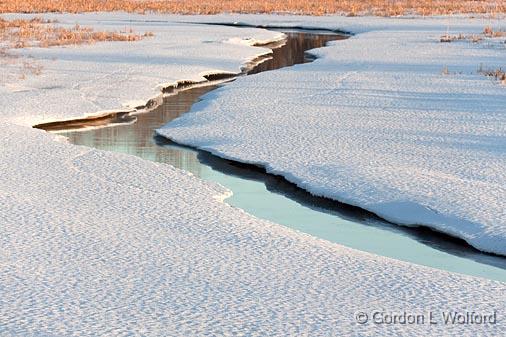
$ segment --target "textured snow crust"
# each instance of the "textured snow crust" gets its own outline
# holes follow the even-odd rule
[[[253,217],[220,201],[229,192],[170,166],[144,161],[135,157],[70,145],[53,135],[11,124],[0,133],[2,148],[0,191],[0,254],[1,258],[0,289],[0,336],[118,336],[131,335],[162,336],[450,336],[501,336],[505,329],[502,315],[506,309],[506,287],[504,283],[459,275],[367,254],[311,237]],[[355,323],[355,311],[410,313],[427,315],[431,310],[440,324],[396,325]],[[499,315],[497,324],[477,325],[443,324],[441,314],[446,311],[474,312]]]
[[[265,166],[269,172],[281,175],[314,194],[328,197],[369,210],[392,222],[407,225],[424,225],[461,238],[480,250],[506,255],[506,109],[506,88],[497,82],[478,73],[478,69],[496,69],[504,65],[505,46],[502,40],[490,40],[479,43],[468,42],[440,43],[439,38],[450,29],[450,33],[479,34],[486,25],[501,27],[501,21],[462,18],[403,19],[349,18],[327,18],[315,19],[291,17],[269,20],[270,24],[329,28],[360,33],[347,40],[335,42],[328,47],[313,51],[320,59],[312,63],[246,77],[210,94],[189,113],[157,132],[177,142],[207,150],[222,157]],[[268,22],[252,15],[233,19],[252,24],[260,24]],[[225,21],[226,17],[214,19]]]
[[[164,18],[117,13],[105,14],[98,13],[77,15],[45,14],[44,18],[57,20],[57,25],[68,27],[78,24],[84,27],[91,27],[98,31],[127,31],[131,28],[136,35],[151,32],[155,35],[135,42],[102,42],[90,45],[43,48],[33,48],[12,52],[31,57],[28,61],[35,66],[42,66],[41,76],[27,76],[25,80],[20,80],[23,62],[3,63],[0,75],[0,107],[11,115],[11,121],[22,125],[81,117],[112,110],[131,110],[146,103],[150,99],[161,98],[161,88],[174,85],[180,81],[205,82],[204,75],[216,73],[238,73],[246,62],[257,56],[270,53],[270,49],[251,46],[255,44],[282,39],[284,34],[265,30],[216,26],[211,29],[203,25],[174,23]],[[9,14],[2,17],[11,18],[28,18],[34,15]]]
[[[253,217],[222,202],[230,192],[215,184],[207,183],[171,166],[145,161],[135,157],[71,145],[62,137],[31,128],[29,124],[50,119],[79,117],[99,109],[115,109],[121,100],[144,99],[157,92],[132,83],[107,82],[89,74],[93,68],[107,73],[118,65],[107,63],[97,56],[89,65],[79,61],[58,61],[38,78],[0,84],[0,336],[471,336],[502,336],[505,329],[503,316],[506,311],[506,284],[445,272],[364,253],[311,237]],[[137,76],[134,65],[128,81],[138,80],[152,88],[163,82],[184,79],[212,69],[237,71],[243,57],[253,58],[259,50],[248,48],[230,59],[230,68],[211,62],[229,56],[212,52],[190,54],[189,61],[196,65],[180,69],[166,64],[173,72]],[[165,51],[179,61],[178,48],[205,47],[207,39],[235,37],[218,27],[205,27],[197,34],[202,40],[198,43],[192,40],[192,28],[175,24],[181,18],[168,16],[148,16],[146,26],[161,21],[175,34],[174,47]],[[428,315],[431,310],[439,324],[400,325],[367,323],[362,325],[355,323],[356,311],[363,311],[370,316],[376,311]],[[441,314],[450,311],[498,315],[496,324],[443,324]],[[71,48],[74,59],[88,59],[91,49],[112,51],[117,47],[113,43]],[[100,20],[104,24],[127,14],[91,14],[79,16],[79,22]],[[122,97],[97,95],[95,103],[80,107],[90,93],[102,93],[96,88],[106,88]],[[144,60],[157,50],[138,49],[138,67],[146,67]],[[255,30],[250,35],[255,38],[266,38],[263,32]],[[68,90],[68,83],[80,85],[81,90]],[[56,79],[68,72],[68,81]],[[2,74],[8,73],[8,66],[1,65]],[[86,98],[72,97],[83,92]]]

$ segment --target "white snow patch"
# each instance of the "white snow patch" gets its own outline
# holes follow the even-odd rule
[[[211,69],[237,71],[243,58],[255,56],[257,50],[250,47],[218,44],[216,48],[206,49],[204,40],[222,41],[239,33],[232,28],[193,26],[174,23],[181,18],[170,16],[140,16],[110,13],[56,16],[60,22],[111,26],[134,25],[136,31],[149,30],[156,32],[155,43],[146,40],[137,44],[107,44],[29,51],[46,65],[43,76],[27,80],[28,91],[17,92],[0,84],[0,270],[0,335],[15,336],[132,335],[165,336],[232,336],[246,334],[253,336],[449,336],[500,336],[505,327],[500,315],[506,311],[506,284],[435,270],[363,253],[311,237],[253,217],[220,201],[230,193],[220,186],[204,182],[183,171],[130,156],[74,146],[57,136],[30,127],[30,123],[52,119],[78,117],[100,110],[114,109],[129,100],[150,98],[156,91],[152,89],[159,83],[187,78],[201,80],[199,73]],[[499,318],[495,325],[357,325],[354,313],[360,310],[371,314],[376,310],[422,313],[432,310],[439,320],[444,310],[490,314],[497,310]],[[46,61],[55,55],[58,61]]]
[[[432,269],[360,252],[305,235],[253,217],[220,201],[230,192],[170,166],[142,160],[136,157],[86,148],[56,141],[55,136],[44,132],[0,121],[1,170],[0,189],[0,285],[0,335],[36,336],[107,335],[202,336],[249,334],[253,336],[478,336],[500,336],[505,327],[500,315],[506,310],[506,284]],[[359,325],[354,321],[357,310],[372,315],[375,311],[426,314],[431,310],[440,324],[396,325],[372,324]],[[441,316],[447,310],[499,315],[497,324],[444,325]]]
[[[0,103],[2,116],[17,124],[32,125],[50,121],[81,117],[123,107],[134,108],[160,96],[162,87],[172,86],[181,81],[205,82],[203,75],[211,73],[239,73],[246,62],[271,51],[265,48],[254,47],[249,44],[277,41],[283,38],[283,34],[262,29],[225,27],[178,23],[156,15],[148,16],[120,13],[92,14],[53,14],[35,15],[57,20],[59,26],[73,27],[77,22],[84,27],[91,27],[98,31],[124,31],[131,28],[137,34],[151,32],[155,35],[135,42],[103,42],[89,45],[43,48],[33,48],[13,51],[18,54],[32,56],[29,61],[43,67],[41,76],[32,75],[20,80],[22,62],[2,66],[2,73],[0,77]],[[10,14],[1,17],[10,18],[26,18],[34,15]],[[251,43],[242,43],[245,39]]]
[[[314,194],[328,197],[369,210],[388,220],[404,225],[424,225],[461,238],[480,250],[506,255],[506,113],[504,107],[506,87],[478,73],[480,64],[493,68],[504,67],[505,46],[492,41],[473,44],[467,41],[440,44],[439,37],[450,29],[450,33],[480,33],[486,25],[501,27],[501,21],[464,18],[433,18],[419,19],[275,17],[271,20],[253,16],[228,19],[255,24],[290,25],[338,29],[361,33],[343,41],[333,42],[329,47],[311,51],[320,58],[312,63],[246,77],[208,95],[206,100],[194,106],[192,113],[186,114],[157,132],[177,142],[200,148],[230,159],[265,166],[269,172],[281,175]],[[446,66],[449,71],[448,75],[441,74]],[[223,22],[223,16],[212,19]]]

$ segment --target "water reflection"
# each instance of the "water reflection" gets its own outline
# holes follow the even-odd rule
[[[87,130],[77,130],[70,132],[62,132],[63,135],[68,137],[72,143],[107,150],[121,152],[134,155],[149,160],[158,162],[169,163],[174,166],[191,172],[201,178],[202,165],[195,154],[171,148],[163,148],[156,145],[153,138],[153,130],[157,129],[186,112],[190,110],[191,106],[204,94],[217,88],[220,85],[213,85],[182,90],[178,94],[165,97],[162,105],[148,112],[136,115],[136,122],[132,124],[118,125],[110,127]],[[263,62],[247,73],[252,74],[312,61],[304,51],[325,46],[327,42],[346,38],[345,36],[327,33],[321,34],[294,32],[285,32],[287,38],[284,44],[276,43],[264,45],[267,47],[278,47],[273,50],[272,58]]]
[[[420,264],[471,275],[506,281],[506,259],[479,252],[461,241],[423,229],[411,229],[384,222],[368,212],[323,198],[314,197],[281,178],[266,174],[261,170],[217,158],[203,151],[197,151],[176,145],[160,137],[154,137],[154,130],[162,126],[186,112],[203,95],[219,86],[195,87],[164,98],[163,104],[150,112],[137,115],[135,123],[95,129],[62,133],[74,144],[130,154],[156,162],[167,163],[190,172],[204,179],[220,183],[235,193],[227,202],[259,217],[335,242],[366,251]],[[311,61],[305,50],[324,46],[328,41],[346,38],[340,35],[293,32],[288,32],[286,45],[274,50],[273,58],[260,64],[248,74],[260,72]]]
[[[249,75],[275,69],[278,69],[296,64],[299,64],[309,62],[313,60],[306,52],[307,50],[324,47],[328,42],[332,41],[345,39],[347,36],[325,33],[327,34],[306,34],[312,36],[310,39],[302,37],[300,32],[288,32],[284,32],[288,37],[284,45],[273,50],[272,58],[258,65],[252,70],[248,72]]]
[[[194,103],[203,95],[219,86],[198,87],[182,91],[175,95],[168,96],[164,98],[164,103],[153,110],[145,113],[138,114],[136,122],[132,124],[125,124],[112,127],[100,128],[82,131],[65,132],[61,134],[69,138],[71,143],[107,150],[125,153],[137,156],[147,160],[158,162],[167,163],[177,167],[191,172],[200,177],[201,165],[195,154],[174,149],[167,149],[156,145],[154,138],[154,130],[164,125],[189,110]]]
[[[383,243],[392,245],[393,249],[389,255],[385,248],[381,248],[382,255],[388,256],[430,266],[435,266],[432,258],[441,258],[436,254],[431,253],[432,248],[444,253],[448,253],[458,257],[471,260],[494,267],[500,268],[505,270],[497,272],[497,278],[506,281],[506,261],[504,257],[484,253],[468,245],[464,240],[437,232],[425,227],[410,227],[400,226],[386,221],[365,210],[322,197],[314,196],[280,176],[267,174],[263,168],[219,158],[206,151],[198,150],[175,143],[161,136],[155,136],[156,144],[169,150],[177,148],[181,151],[194,153],[199,162],[211,168],[215,172],[220,172],[227,177],[237,177],[242,181],[246,180],[258,182],[265,186],[265,190],[271,192],[269,195],[263,193],[264,198],[281,210],[277,210],[263,217],[291,227],[305,217],[310,217],[310,222],[316,222],[320,225],[325,222],[333,223],[332,234],[318,235],[332,241],[343,243],[346,232],[351,227],[350,223],[359,223],[363,227],[352,232],[353,236],[364,235],[356,241],[347,241],[347,245],[363,250],[375,253],[381,253],[373,249],[370,241],[374,240],[374,235],[365,227],[369,227],[394,233],[390,236],[382,235],[388,238]],[[240,196],[235,195],[226,201],[238,207],[244,208],[244,200],[233,200]],[[473,274],[473,270],[462,271],[462,265],[457,267],[448,265],[444,269],[453,270],[457,272]],[[429,247],[415,246],[401,237],[406,237]],[[445,261],[438,262],[440,268],[447,263],[457,262],[450,257]],[[298,229],[315,234],[314,228],[307,229],[303,223]],[[295,207],[286,204],[287,200],[293,201],[301,206]],[[337,224],[336,218],[349,221],[345,224]],[[421,262],[419,254],[425,250],[426,255],[421,255],[425,263]],[[494,278],[490,272],[480,275],[487,277]],[[250,208],[248,212],[258,214]],[[259,202],[259,198],[254,198],[254,202]],[[272,198],[273,193],[278,196]],[[231,181],[227,178],[229,186]],[[376,238],[379,242],[383,240]]]

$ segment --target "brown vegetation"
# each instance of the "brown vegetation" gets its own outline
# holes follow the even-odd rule
[[[498,37],[506,37],[506,32],[502,30],[494,30],[492,27],[488,26],[486,27],[485,28],[483,34],[487,37],[493,38]]]
[[[142,35],[136,34],[131,30],[119,32],[96,32],[92,28],[82,27],[78,25],[68,28],[57,26],[56,22],[37,18],[26,20],[17,19],[15,20],[7,20],[0,18],[0,61],[3,63],[16,63],[20,61],[19,57],[9,52],[9,49],[23,48],[28,47],[45,47],[84,44],[89,44],[101,41],[136,41],[148,36],[152,36],[152,33],[146,33]],[[23,78],[28,74],[40,75],[42,67],[29,58],[22,59],[22,71],[20,77]]]
[[[501,30],[494,30],[491,26],[486,26],[481,34],[466,35],[464,34],[452,35],[446,34],[440,37],[440,42],[450,42],[463,40],[475,43],[486,40],[491,40],[491,39],[504,37],[506,36],[506,32]],[[480,74],[493,78],[498,81],[505,85],[506,85],[506,72],[499,68],[485,69],[482,63],[477,72]],[[450,73],[447,66],[445,66],[442,71],[442,75],[449,75]],[[501,45],[503,43],[500,41]]]
[[[484,39],[483,38],[483,37],[479,35],[474,34],[472,35],[467,35],[463,34],[453,35],[446,34],[442,36],[441,35],[440,42],[451,42],[455,41],[464,40],[470,41],[474,43],[476,43]]]
[[[33,13],[50,12],[62,12],[123,11],[143,13],[151,11],[155,12],[189,14],[214,14],[224,12],[247,13],[290,13],[315,15],[336,14],[359,15],[368,14],[384,16],[390,16],[408,14],[433,15],[463,13],[506,13],[506,0],[487,1],[487,0],[357,0],[315,0],[311,1],[293,0],[286,1],[272,0],[257,0],[253,1],[239,0],[168,0],[164,1],[154,0],[19,0],[1,0],[0,5],[0,13],[17,12]]]
[[[440,42],[451,42],[455,41],[464,40],[470,41],[474,43],[480,42],[486,38],[493,38],[506,37],[506,32],[502,30],[494,30],[491,26],[486,26],[481,34],[476,34],[468,35],[462,34],[454,35],[446,34],[440,37]]]
[[[97,32],[90,28],[82,27],[78,25],[68,28],[56,26],[54,22],[36,18],[29,20],[20,20],[20,19],[8,21],[0,18],[0,41],[4,47],[13,48],[36,47],[45,47],[78,44],[88,44],[100,41],[136,41],[153,34],[147,33],[143,35],[135,34],[130,30],[126,32]]]
[[[506,73],[502,68],[492,69],[485,69],[484,70],[483,65],[480,65],[478,72],[486,76],[494,78],[502,83],[506,85]]]

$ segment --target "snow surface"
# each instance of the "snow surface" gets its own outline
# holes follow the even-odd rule
[[[252,44],[282,39],[282,33],[256,29],[239,29],[219,26],[209,30],[207,26],[150,20],[142,15],[115,14],[55,15],[46,14],[44,18],[56,19],[59,26],[73,26],[77,23],[84,27],[91,27],[98,31],[128,31],[131,27],[136,35],[151,31],[155,35],[136,42],[97,43],[90,45],[70,46],[59,48],[31,48],[17,53],[33,57],[29,62],[43,67],[41,76],[29,76],[24,80],[20,80],[22,61],[2,65],[0,77],[0,107],[11,115],[10,120],[18,124],[33,125],[38,123],[79,117],[111,110],[130,110],[145,103],[151,99],[161,97],[161,88],[176,84],[180,81],[205,81],[204,75],[212,73],[238,73],[247,60],[272,52],[266,48],[253,47]],[[34,15],[11,15],[2,16],[8,18],[26,18]]]
[[[31,128],[31,123],[58,118],[70,118],[101,109],[116,109],[118,102],[149,98],[157,85],[185,78],[199,78],[198,72],[214,69],[236,71],[241,62],[256,55],[259,51],[246,46],[223,45],[200,54],[195,47],[206,48],[206,40],[220,41],[247,33],[230,28],[178,25],[173,22],[181,18],[169,16],[132,16],[125,14],[90,14],[79,16],[56,16],[60,22],[74,20],[116,25],[119,18],[136,20],[137,30],[142,30],[144,20],[148,31],[157,21],[174,35],[156,48],[163,50],[133,49],[128,44],[104,43],[99,45],[29,51],[39,62],[48,62],[43,55],[57,56],[53,67],[46,67],[41,76],[23,81],[3,77],[0,88],[0,336],[418,336],[501,336],[505,329],[503,316],[506,311],[506,284],[427,268],[345,248],[253,217],[222,202],[230,192],[170,166],[142,160],[136,157],[71,145],[62,137]],[[426,314],[432,310],[439,324],[395,325],[355,323],[354,313],[360,310],[370,314],[375,311]],[[442,324],[442,311],[468,311],[484,314],[497,313],[497,324]],[[149,68],[153,73],[137,73],[137,67],[147,70],[146,59],[157,52],[164,53],[163,60]],[[251,29],[247,34],[260,39],[274,36]],[[115,63],[98,56],[108,52],[114,53]],[[13,70],[7,65],[1,65],[2,76]],[[186,60],[187,64],[178,69],[177,62]],[[224,55],[230,48],[238,53]],[[85,97],[72,97],[81,92]],[[90,101],[84,108],[79,104]]]
[[[441,271],[363,253],[305,235],[253,217],[220,201],[228,192],[214,184],[207,183],[171,166],[144,161],[136,157],[75,146],[59,141],[60,137],[24,127],[11,125],[1,128],[0,138],[2,146],[0,197],[0,250],[1,262],[0,285],[0,336],[138,335],[153,336],[392,336],[501,336],[505,329],[503,315],[506,310],[506,284]],[[359,310],[425,314],[432,310],[440,325],[408,325],[355,324],[354,313]],[[498,313],[498,323],[494,325],[444,325],[440,314],[446,310]]]
[[[335,42],[328,47],[313,51],[320,59],[312,63],[246,77],[207,95],[206,99],[193,107],[193,111],[172,122],[156,132],[180,143],[193,146],[233,160],[262,165],[270,172],[281,175],[314,194],[328,197],[369,210],[392,222],[408,225],[424,225],[461,238],[480,250],[506,255],[506,87],[491,79],[477,73],[480,65],[485,69],[504,67],[505,44],[503,40],[493,40],[476,43],[469,42],[439,43],[440,36],[447,33],[479,34],[487,24],[501,29],[501,21],[463,18],[405,19],[358,18],[291,18],[267,19],[251,16],[242,16],[236,20],[252,24],[290,25],[329,28],[360,33],[347,40]],[[228,19],[217,17],[212,20],[223,21]],[[443,74],[445,67],[450,74]]]

